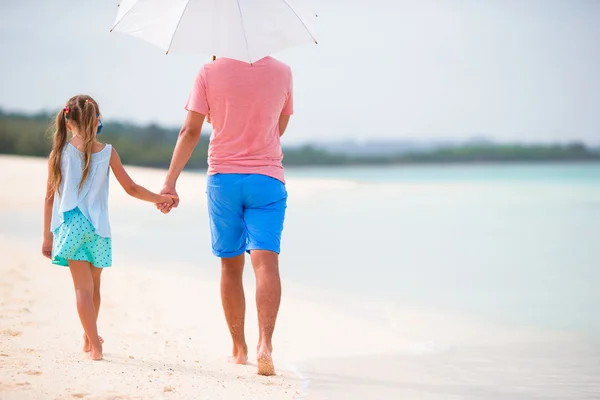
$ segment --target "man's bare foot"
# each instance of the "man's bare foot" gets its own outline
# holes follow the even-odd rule
[[[84,340],[83,349],[84,352],[90,352],[90,343],[86,333],[84,333],[83,336]],[[98,336],[98,338],[100,342],[100,344],[103,344],[104,342],[103,338],[100,336]]]
[[[98,361],[103,359],[103,355],[102,346],[101,344],[98,346],[91,346],[90,351],[90,358],[95,361]]]
[[[257,374],[265,376],[272,376],[276,374],[272,358],[271,353],[267,348],[264,348],[259,351],[257,355],[257,361],[258,369]]]
[[[247,357],[248,352],[247,347],[245,344],[242,348],[238,348],[235,344],[233,350],[232,354],[233,354],[229,359],[230,363],[238,364],[243,365],[247,363],[248,355]]]

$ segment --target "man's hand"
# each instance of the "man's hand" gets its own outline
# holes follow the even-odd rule
[[[156,204],[157,209],[161,211],[162,213],[166,214],[170,212],[172,208],[176,208],[179,203],[179,199],[178,195],[176,191],[175,185],[165,184],[163,188],[159,194],[163,195],[167,195],[173,199],[173,204],[163,203]]]

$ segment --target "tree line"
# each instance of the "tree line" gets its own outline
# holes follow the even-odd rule
[[[284,166],[339,166],[362,165],[389,165],[411,163],[493,162],[538,161],[600,161],[600,151],[590,149],[580,142],[569,144],[539,145],[501,144],[469,144],[439,148],[428,151],[411,152],[387,156],[380,155],[366,156],[355,156],[330,152],[311,145],[284,149]],[[168,167],[179,130],[151,124],[145,126],[115,122],[105,122],[101,136],[102,141],[113,144],[117,148],[124,163],[132,165],[163,168]],[[7,113],[0,110],[0,154],[46,157],[51,149],[51,140],[53,116],[45,113],[33,114]],[[203,169],[207,168],[208,135],[203,135],[188,164],[188,168]]]

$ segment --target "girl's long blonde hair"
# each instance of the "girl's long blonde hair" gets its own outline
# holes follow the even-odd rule
[[[63,109],[58,112],[55,121],[55,130],[53,136],[53,145],[49,160],[50,170],[50,182],[53,193],[58,193],[62,179],[61,166],[61,159],[64,148],[67,142],[67,120],[77,128],[77,134],[83,140],[84,146],[82,161],[82,168],[83,172],[79,187],[80,191],[89,174],[91,162],[93,145],[96,138],[97,124],[97,120],[100,115],[99,107],[96,101],[88,95],[79,95],[71,98]]]

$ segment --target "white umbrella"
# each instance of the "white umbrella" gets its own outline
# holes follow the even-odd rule
[[[317,43],[314,33],[316,14],[306,10],[289,0],[122,0],[119,4],[118,14],[111,31],[122,32],[149,42],[163,49],[167,54],[172,51],[202,53],[231,58],[251,63],[278,51],[297,45],[309,42]]]

